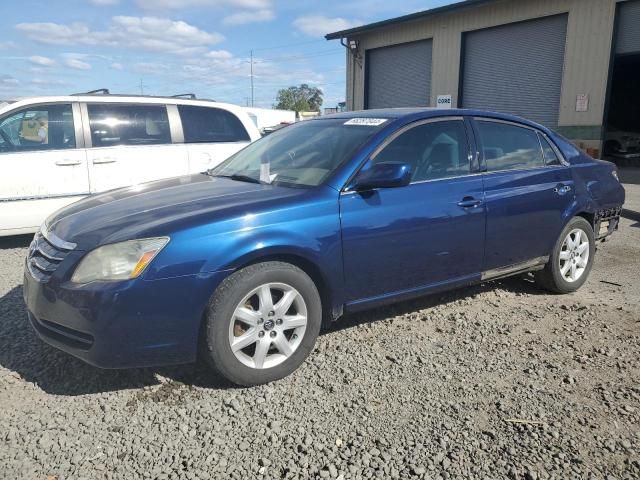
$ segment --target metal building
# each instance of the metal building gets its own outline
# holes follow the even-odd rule
[[[602,149],[621,156],[628,152],[621,138],[636,135],[640,138],[640,0],[467,0],[442,7],[329,34],[326,39],[340,39],[347,51],[347,107],[352,110],[385,107],[423,106],[482,108],[521,115],[553,128],[585,148]]]

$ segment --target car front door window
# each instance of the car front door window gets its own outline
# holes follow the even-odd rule
[[[370,165],[383,162],[404,162],[410,165],[412,173],[412,183],[447,178],[459,177],[470,173],[470,165],[465,126],[463,120],[444,120],[435,122],[428,122],[411,128],[394,139],[371,161]]]
[[[14,112],[0,121],[0,153],[7,152],[22,152],[48,150],[58,150],[75,148],[76,144],[72,108],[70,104],[58,104],[33,107]]]

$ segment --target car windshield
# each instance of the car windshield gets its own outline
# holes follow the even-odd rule
[[[218,166],[208,171],[208,175],[229,177],[236,180],[296,187],[309,187],[319,185],[342,164],[355,153],[356,149],[376,133],[386,123],[387,119],[355,118],[334,118],[305,121],[283,128],[251,144]]]

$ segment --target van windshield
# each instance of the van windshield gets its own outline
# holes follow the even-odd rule
[[[336,118],[304,121],[281,129],[251,144],[218,166],[206,172],[212,176],[228,177],[236,180],[296,187],[307,187],[320,185],[333,172],[356,152],[355,151],[385,125],[387,119],[360,119]]]

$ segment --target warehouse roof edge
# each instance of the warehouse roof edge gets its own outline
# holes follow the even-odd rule
[[[367,31],[386,26],[419,19],[430,16],[456,11],[467,8],[471,8],[479,5],[497,1],[495,0],[466,0],[418,12],[381,21],[375,22],[352,28],[327,34],[325,37],[328,40],[333,40],[367,32]]]

